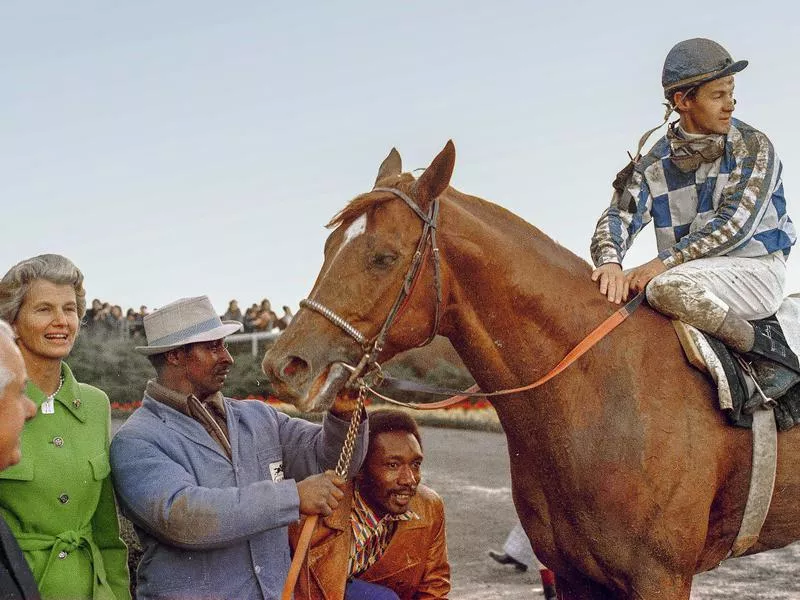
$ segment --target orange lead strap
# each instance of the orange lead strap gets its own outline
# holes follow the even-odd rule
[[[292,600],[293,592],[314,530],[319,517],[319,515],[311,515],[306,520],[301,531],[292,561],[282,593],[281,600]]]
[[[282,592],[281,600],[292,600],[293,592],[301,569],[306,556],[312,535],[320,515],[309,515],[303,525]],[[346,479],[349,469],[356,442],[356,438],[361,421],[361,416],[364,409],[365,391],[362,387],[359,391],[357,404],[352,416],[335,471],[336,475],[342,479]]]

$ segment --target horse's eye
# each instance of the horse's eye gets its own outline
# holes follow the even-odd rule
[[[371,257],[371,261],[372,265],[381,268],[387,268],[393,265],[397,258],[397,255],[393,254],[385,253],[376,253]]]

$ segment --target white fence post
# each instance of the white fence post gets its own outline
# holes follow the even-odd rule
[[[258,332],[233,334],[225,338],[226,343],[236,343],[251,342],[251,352],[254,357],[257,357],[258,353],[258,346],[260,341],[274,341],[279,337],[280,332],[268,331],[262,331]]]

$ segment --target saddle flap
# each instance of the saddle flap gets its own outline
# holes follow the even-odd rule
[[[720,356],[704,333],[692,326],[674,319],[672,323],[689,362],[695,367],[709,374],[717,386],[719,407],[729,415],[734,414],[738,415],[747,397],[735,397],[730,382],[731,377],[737,378],[735,383],[738,387],[739,382],[735,372],[734,364],[729,354]],[[730,364],[724,365],[722,360],[728,360]],[[749,420],[745,426],[750,427]],[[725,347],[720,343],[722,351]]]
[[[674,318],[672,323],[685,354],[690,364],[701,371],[708,373],[709,370],[703,355],[703,351],[699,347],[695,339],[698,330]]]

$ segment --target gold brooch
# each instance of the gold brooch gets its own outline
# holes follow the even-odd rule
[[[81,404],[81,400],[76,398],[76,399],[73,400],[72,403],[75,408],[79,408]]]

